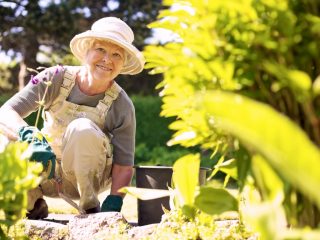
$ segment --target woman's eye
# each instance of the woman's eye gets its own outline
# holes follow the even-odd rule
[[[122,58],[122,55],[119,53],[115,52],[114,54],[113,52],[113,56],[117,58]]]
[[[105,53],[105,50],[102,48],[96,48],[96,51],[100,52]]]

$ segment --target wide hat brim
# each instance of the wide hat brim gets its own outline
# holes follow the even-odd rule
[[[94,39],[108,41],[119,46],[124,49],[127,54],[126,61],[120,74],[128,74],[132,75],[140,73],[144,69],[145,59],[143,55],[136,47],[129,43],[119,38],[116,34],[99,32],[95,32],[91,30],[86,31],[77,35],[70,41],[70,45],[71,51],[76,58],[83,62],[84,59],[87,52],[87,46],[86,41],[91,38]]]

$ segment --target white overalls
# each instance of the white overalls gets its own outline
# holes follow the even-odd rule
[[[112,151],[109,138],[102,131],[105,125],[106,116],[113,101],[117,98],[121,88],[115,81],[112,86],[105,93],[105,97],[98,103],[96,107],[90,107],[82,105],[77,105],[66,100],[70,93],[75,83],[77,69],[66,69],[63,82],[60,88],[60,94],[47,111],[43,113],[44,125],[42,131],[47,138],[57,157],[56,172],[54,173],[62,179],[62,190],[65,196],[75,199],[80,199],[79,207],[84,210],[96,207],[100,204],[97,197],[98,193],[106,190],[111,180],[112,156]],[[41,184],[39,188],[29,192],[28,205],[28,210],[32,209],[35,201],[44,194],[51,197],[58,197],[58,193],[53,180],[48,180]]]

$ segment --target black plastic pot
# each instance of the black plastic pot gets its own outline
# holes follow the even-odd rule
[[[159,189],[166,189],[167,191],[169,185],[171,188],[171,182],[173,170],[172,167],[164,166],[135,166],[136,174],[136,187],[140,188]],[[164,212],[163,211],[162,206],[167,209],[170,209],[169,202],[169,197],[165,197],[152,200],[138,200],[138,225],[140,226],[155,223],[159,223]],[[206,176],[209,168],[200,168],[199,177],[199,181],[200,185],[205,184],[206,180]]]

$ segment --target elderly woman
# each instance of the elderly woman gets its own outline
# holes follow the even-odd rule
[[[83,66],[69,66],[48,68],[37,75],[32,80],[24,89],[15,95],[0,108],[0,123],[2,127],[2,132],[11,140],[27,141],[31,146],[31,158],[44,164],[45,168],[56,166],[49,175],[49,179],[42,182],[38,188],[28,191],[28,211],[27,216],[31,219],[40,219],[48,216],[48,207],[42,195],[56,197],[63,196],[67,199],[80,199],[79,208],[81,212],[92,213],[103,211],[121,211],[124,194],[120,193],[119,189],[130,184],[133,172],[135,137],[135,113],[133,104],[123,89],[114,80],[120,74],[137,74],[142,71],[144,64],[144,59],[140,51],[132,45],[134,38],[131,28],[119,18],[107,17],[98,20],[92,25],[92,29],[77,35],[70,41],[70,48],[75,57],[81,61]],[[44,98],[44,110],[42,116],[44,120],[44,126],[41,132],[45,138],[37,137],[39,133],[37,129],[28,125],[23,119],[39,108],[39,96]],[[110,181],[111,185],[110,193],[101,205],[96,195],[110,187]]]

